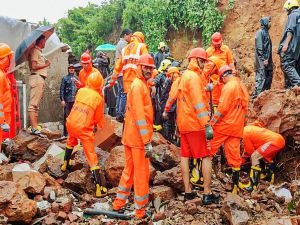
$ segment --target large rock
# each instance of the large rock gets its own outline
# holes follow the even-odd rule
[[[160,186],[153,186],[151,189],[151,193],[153,194],[153,198],[156,199],[158,197],[160,198],[162,202],[173,199],[174,197],[174,190],[173,192],[172,188],[162,185],[158,185]]]
[[[27,145],[28,150],[33,154],[34,158],[34,159],[28,160],[32,162],[35,161],[43,156],[46,152],[50,145],[51,144],[49,140],[44,138],[40,138],[36,140],[35,140]]]
[[[37,136],[30,135],[27,131],[23,130],[21,130],[17,136],[12,140],[12,145],[5,149],[5,153],[10,156],[12,160],[14,160],[23,159],[23,155],[28,155],[27,158],[28,158],[33,155],[31,154],[26,153],[28,152],[27,145],[38,138]]]
[[[157,171],[157,173],[154,179],[154,185],[164,185],[168,186],[172,188],[176,191],[180,192],[184,190],[184,187],[182,178],[182,174],[180,166],[178,164],[178,166],[173,168],[169,170],[163,171],[164,172]]]
[[[125,164],[125,153],[124,146],[116,146],[110,153],[109,157],[106,162],[105,169],[105,174],[108,181],[110,185],[114,187],[118,186]],[[156,175],[156,171],[150,163],[150,182],[152,183]]]
[[[17,164],[15,163],[11,163],[13,164],[0,165],[0,181],[13,181],[12,172],[13,167]]]
[[[224,198],[224,203],[221,209],[221,215],[224,221],[225,221],[231,225],[243,225],[248,224],[248,220],[250,219],[251,213],[248,207],[245,203],[243,199],[237,195],[231,194],[233,193],[228,193],[225,199]]]
[[[13,170],[13,181],[18,184],[19,184],[22,189],[27,193],[34,194],[41,194],[43,191],[46,184],[46,180],[43,175],[36,171],[30,169],[30,168],[27,164],[23,163],[24,164],[19,164],[14,167]]]
[[[98,146],[102,149],[109,152],[115,147],[121,144],[122,133],[123,129],[123,124],[118,122],[110,116],[106,116],[105,118],[106,122],[104,128],[98,130],[95,134],[95,142],[96,146]]]
[[[35,215],[37,211],[37,207],[35,201],[30,200],[20,186],[14,183],[15,182],[5,181],[0,181],[0,214],[5,215],[3,216],[7,217],[9,222],[19,222],[18,224],[23,223],[21,222],[29,223]]]
[[[60,131],[56,130],[57,131],[53,131],[47,128],[43,128],[41,132],[42,134],[46,135],[48,139],[52,140],[54,139],[58,139],[62,137],[60,136],[62,136]]]
[[[83,149],[79,150],[74,153],[74,159],[72,163],[72,171],[76,170],[81,169],[84,167],[89,167],[88,163],[85,156]],[[98,157],[99,165],[102,167],[100,168],[104,168],[107,160],[109,157],[110,153],[106,151],[101,150],[100,148],[96,147],[95,149]]]
[[[257,119],[265,123],[267,128],[273,131],[281,134],[285,136],[289,136],[293,137],[296,141],[300,142],[300,119],[299,115],[300,109],[300,87],[295,87],[290,90],[271,90],[265,91],[258,96],[254,101],[252,106],[250,105],[250,112],[249,116],[251,121]]]
[[[180,161],[180,149],[176,146],[172,144],[168,143],[165,144],[159,145],[158,145],[153,148],[153,154],[152,154],[150,159],[152,164],[156,169],[161,171],[170,169],[177,166],[177,165]]]
[[[52,155],[48,155],[45,161],[45,162],[40,165],[39,170],[40,173],[44,173],[47,172],[55,177],[62,177],[64,176],[64,172],[62,172],[60,168],[63,163],[63,159],[56,157]]]
[[[81,170],[77,170],[73,172],[70,173],[64,183],[65,186],[70,189],[78,193],[85,193],[94,194],[95,192],[95,185],[93,181],[92,175],[89,169],[87,168],[82,168]],[[105,186],[105,180],[103,175],[102,177],[102,181]],[[103,174],[103,173],[104,172],[100,173]]]

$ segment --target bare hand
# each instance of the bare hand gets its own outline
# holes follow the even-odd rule
[[[66,104],[65,101],[61,101],[62,108],[63,106],[64,108]]]
[[[288,45],[284,45],[282,49],[282,52],[285,53],[287,51],[288,47]]]
[[[268,60],[264,60],[263,62],[265,67],[267,67],[269,63],[268,64]]]
[[[51,63],[48,59],[45,61],[45,63],[48,67]]]
[[[164,111],[162,115],[163,119],[168,120],[169,117],[167,112]]]
[[[151,96],[154,97],[155,97],[156,93],[156,89],[157,88],[153,87],[151,89]]]

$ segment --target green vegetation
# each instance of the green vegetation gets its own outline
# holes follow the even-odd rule
[[[203,43],[206,47],[209,45],[211,35],[220,29],[224,21],[225,15],[217,9],[217,0],[150,0],[108,0],[99,6],[91,4],[84,8],[77,8],[69,10],[67,18],[60,19],[56,25],[57,31],[63,42],[70,44],[75,54],[78,56],[83,52],[89,43],[100,44],[107,40],[107,36],[116,28],[121,25],[123,28],[128,27],[135,31],[142,31],[146,37],[146,41],[149,46],[151,51],[155,52],[160,41],[164,40],[168,30],[173,29],[177,30],[182,27],[194,33],[201,30]]]

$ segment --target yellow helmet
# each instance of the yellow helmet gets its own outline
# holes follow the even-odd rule
[[[295,7],[299,7],[299,3],[298,0],[287,0],[285,3],[283,8],[288,11],[292,8]]]
[[[160,42],[158,46],[158,49],[161,49],[163,47],[167,47],[165,43],[164,42]]]
[[[172,62],[170,60],[166,59],[162,61],[158,70],[160,72],[162,72],[167,71],[168,67],[172,65],[171,64]]]

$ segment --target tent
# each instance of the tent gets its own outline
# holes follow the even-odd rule
[[[97,46],[98,47],[94,50],[99,51],[114,51],[116,50],[116,46],[112,44],[107,43],[109,44],[104,44]]]

